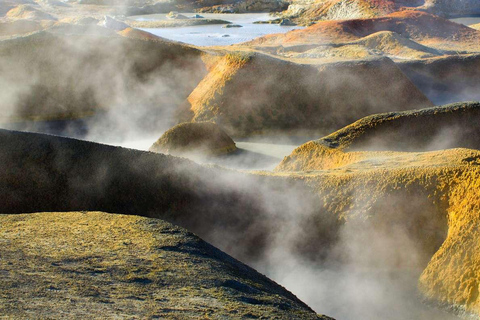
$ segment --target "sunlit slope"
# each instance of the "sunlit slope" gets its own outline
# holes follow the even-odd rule
[[[1,255],[0,266],[2,270],[0,308],[1,316],[19,318],[55,318],[59,316],[77,319],[94,316],[98,318],[132,317],[139,318],[166,317],[171,318],[226,317],[252,317],[314,319],[328,319],[317,315],[307,306],[284,288],[183,229],[160,220],[131,216],[84,211],[80,212],[61,212],[12,215],[0,215]]]
[[[480,35],[479,31],[428,13],[410,10],[406,11],[395,12],[385,16],[375,18],[327,21],[320,21],[310,27],[300,30],[296,30],[283,34],[273,34],[255,39],[245,44],[260,47],[281,46],[288,47],[308,44],[312,45],[333,44],[344,44],[378,32],[385,31],[394,32],[404,37],[431,48],[448,52],[480,52],[479,41]]]
[[[423,292],[430,298],[446,304],[462,308],[479,315],[480,311],[479,285],[480,251],[479,243],[480,189],[480,177],[479,173],[480,157],[478,156],[473,160],[478,167],[473,170],[454,177],[461,182],[452,191],[449,198],[448,218],[449,228],[446,240],[435,254],[420,278],[420,286]]]
[[[309,142],[298,148],[290,155],[284,159],[277,169],[282,170],[293,171],[327,169],[338,167],[370,158],[379,159],[397,156],[397,153],[390,151],[420,151],[437,150],[451,148],[467,148],[480,149],[480,133],[478,125],[480,118],[480,105],[477,101],[469,103],[462,103],[411,111],[386,113],[369,116],[359,120],[321,139]],[[412,156],[404,155],[408,158]]]
[[[431,106],[430,102],[405,76],[390,59],[379,59],[362,61],[314,65],[293,63],[257,53],[231,53],[220,59],[209,68],[210,72],[193,91],[188,98],[191,112],[190,119],[194,121],[214,121],[223,127],[230,134],[239,135],[271,130],[314,129],[328,132],[368,114],[393,110],[404,110]]]
[[[357,1],[347,0],[319,0],[313,1],[293,0],[291,5],[287,11],[282,14],[299,23],[306,24],[320,20],[338,20],[362,18],[370,18],[378,16],[382,16],[391,13],[400,9],[402,1],[388,0],[361,0]]]

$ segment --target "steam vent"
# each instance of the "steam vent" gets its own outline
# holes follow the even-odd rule
[[[480,319],[480,0],[180,0],[0,0],[0,319],[234,319],[441,320]]]
[[[150,147],[149,151],[178,155],[190,153],[198,153],[204,155],[220,155],[229,153],[236,150],[235,142],[216,124],[211,122],[199,122],[195,123],[183,123],[175,126],[167,131]]]

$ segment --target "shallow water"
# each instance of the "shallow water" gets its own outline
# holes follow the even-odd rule
[[[472,25],[480,23],[480,16],[474,16],[470,17],[465,17],[450,19],[450,21],[451,21],[469,26],[470,25]]]
[[[223,28],[224,25],[212,25],[166,28],[141,28],[143,30],[164,38],[198,46],[222,46],[245,42],[264,35],[276,33],[285,33],[289,31],[303,28],[298,26],[282,26],[275,24],[254,24],[255,21],[266,21],[276,18],[266,13],[255,13],[253,14],[199,14],[205,18],[225,20],[242,26],[241,28]],[[166,14],[156,14],[154,15],[135,16],[129,18],[140,21],[144,21],[167,20]],[[195,13],[181,13],[188,17],[192,17]]]

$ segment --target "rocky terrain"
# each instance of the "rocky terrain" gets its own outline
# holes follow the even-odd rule
[[[226,154],[236,151],[235,143],[216,123],[206,122],[198,122],[196,123],[182,123],[168,130],[150,147],[150,151],[170,154],[175,155],[181,155],[187,153],[198,153],[207,156],[212,156]]]
[[[0,215],[1,254],[0,311],[4,317],[25,318],[55,318],[59,316],[78,319],[86,317],[109,318],[121,316],[126,318],[197,317],[201,316],[219,318],[223,317],[248,318],[270,317],[305,319],[330,319],[315,314],[311,309],[282,287],[183,229],[161,220],[96,212],[58,212],[10,215]]]
[[[0,314],[15,318],[84,318],[93,315],[104,318],[204,317],[209,318],[327,318],[314,312],[326,313],[339,319],[454,319],[480,316],[477,269],[480,160],[479,102],[457,102],[479,99],[479,30],[444,18],[477,13],[476,1],[319,0],[315,1],[146,1],[89,0],[72,1],[3,1],[0,6],[0,126],[50,132],[97,141],[116,141],[150,134],[153,153],[44,134],[0,129]],[[261,12],[285,10],[275,21],[311,25],[291,32],[267,35],[247,42],[221,47],[193,46],[164,39],[134,27],[166,27],[210,23],[207,19],[185,19],[181,12]],[[242,168],[251,169],[258,156],[235,147],[271,135],[271,146],[302,141],[273,171],[233,170],[228,161],[245,162]],[[200,144],[209,156],[229,152],[219,163],[228,165],[200,164],[164,153],[194,152]],[[171,20],[143,21],[127,15],[169,11]],[[307,133],[318,139],[305,143]]]

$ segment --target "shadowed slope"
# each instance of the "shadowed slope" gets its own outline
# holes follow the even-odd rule
[[[249,267],[239,262],[185,230],[160,220],[95,212],[57,212],[14,215],[0,215],[0,236],[2,243],[0,247],[2,278],[0,282],[1,297],[0,312],[7,317],[55,318],[59,316],[78,319],[94,315],[98,318],[127,317],[143,318],[166,317],[196,318],[204,316],[211,317],[270,317],[309,319],[331,319],[316,315],[310,308],[285,289]]]
[[[309,142],[298,148],[289,156],[284,159],[276,169],[290,171],[328,169],[352,164],[370,158],[379,160],[384,158],[386,162],[399,155],[389,151],[419,151],[438,150],[452,148],[469,148],[480,149],[480,130],[478,126],[480,119],[480,103],[462,103],[413,111],[379,114],[366,117],[321,139]],[[400,156],[406,158],[397,165],[408,163],[408,159],[415,163],[409,154]]]
[[[226,55],[210,68],[210,72],[199,84],[188,98],[191,108],[193,121],[214,121],[220,125],[231,135],[242,135],[271,130],[313,129],[328,132],[357,119],[362,116],[380,111],[412,109],[432,105],[400,71],[390,59],[383,59],[318,65],[298,64],[259,54],[234,53]]]
[[[197,123],[182,123],[168,130],[150,147],[149,151],[156,152],[166,153],[174,155],[180,155],[183,153],[199,153],[207,156],[212,155],[220,155],[230,153],[236,150],[235,142],[216,124],[209,122],[199,122]]]
[[[141,35],[142,39],[133,39],[120,36],[111,30],[95,26],[87,26],[60,24],[48,30],[21,37],[0,41],[0,67],[2,71],[0,78],[2,100],[0,104],[0,117],[3,122],[25,120],[50,120],[82,118],[97,113],[110,113],[107,118],[120,121],[110,124],[110,129],[123,123],[118,119],[127,118],[132,123],[142,123],[141,127],[145,130],[162,122],[173,122],[173,115],[176,108],[187,96],[205,74],[205,67],[200,58],[201,52],[193,48],[156,38]],[[170,127],[173,123],[162,124]]]
[[[426,59],[422,61],[416,61],[402,62],[397,64],[399,67],[420,90],[432,101],[437,105],[442,104],[468,100],[480,100],[480,54],[472,55],[455,55],[443,58],[433,59]]]

